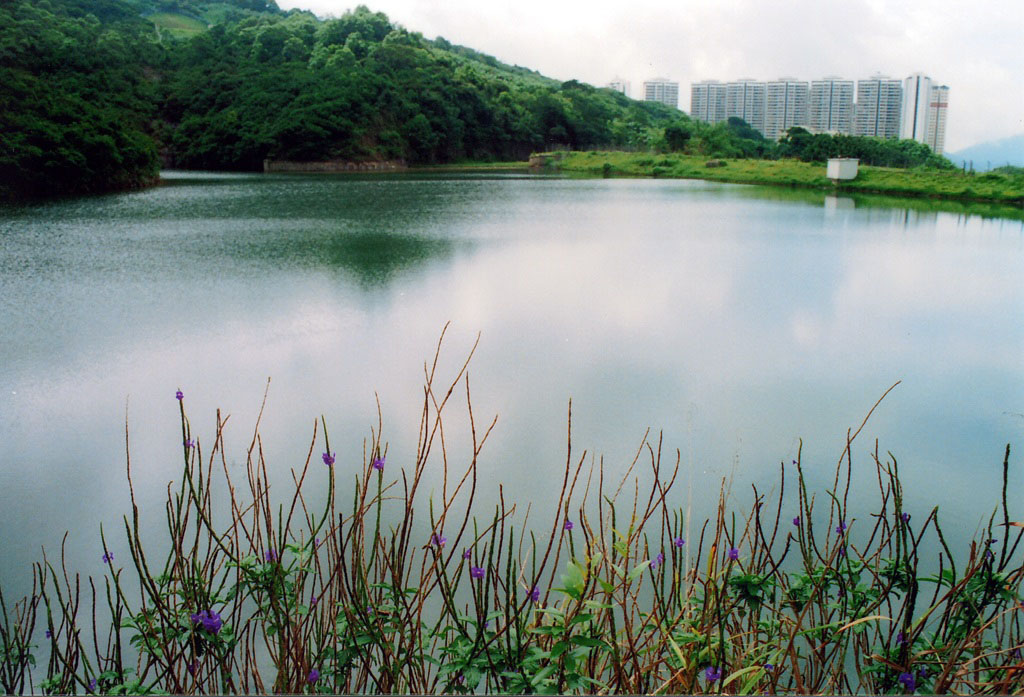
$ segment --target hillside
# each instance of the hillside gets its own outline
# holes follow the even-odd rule
[[[157,147],[152,138],[150,124],[155,112],[156,101],[155,83],[145,75],[146,68],[163,61],[163,49],[151,40],[153,26],[139,17],[131,7],[114,0],[70,0],[34,3],[17,0],[0,5],[0,199],[60,194],[87,193],[137,187],[155,181],[158,169]]]
[[[973,167],[976,171],[984,171],[1008,165],[1019,167],[1024,167],[1024,133],[1008,138],[981,143],[952,153],[948,153],[947,157],[959,166]]]
[[[304,11],[282,12],[272,0],[47,0],[10,0],[0,6],[0,195],[9,198],[96,192],[144,185],[154,179],[159,165],[192,168],[259,170],[265,158],[300,160],[403,160],[411,164],[525,159],[531,151],[555,147],[646,146],[659,136],[665,124],[684,117],[676,109],[631,100],[619,94],[573,81],[559,83],[524,68],[505,65],[485,54],[395,26],[385,15],[360,6],[337,19],[322,20]]]

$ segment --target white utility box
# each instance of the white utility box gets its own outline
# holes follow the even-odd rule
[[[835,181],[855,179],[857,175],[859,162],[859,158],[830,158],[827,162],[827,177]]]

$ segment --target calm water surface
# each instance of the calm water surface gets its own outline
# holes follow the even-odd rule
[[[568,179],[523,175],[273,176],[166,173],[165,185],[148,191],[0,210],[0,522],[4,586],[22,587],[42,545],[54,554],[66,529],[71,563],[88,572],[99,567],[101,523],[115,552],[122,550],[126,416],[135,485],[145,513],[158,523],[167,481],[178,476],[182,447],[175,390],[182,389],[195,433],[209,447],[218,407],[228,414],[228,464],[239,474],[268,377],[271,383],[261,431],[269,464],[280,481],[306,458],[314,420],[325,415],[340,467],[356,470],[380,400],[392,474],[415,453],[424,364],[449,320],[441,371],[450,376],[481,334],[470,375],[477,422],[500,416],[483,456],[480,500],[491,506],[501,481],[507,499],[534,505],[533,518],[547,521],[566,458],[566,413],[572,398],[574,458],[595,452],[612,474],[625,471],[647,428],[663,433],[668,461],[679,451],[683,482],[674,502],[705,516],[723,477],[732,478],[734,501],[749,506],[749,483],[768,490],[799,448],[815,485],[829,483],[846,438],[890,384],[902,381],[877,410],[854,446],[854,464],[867,477],[875,441],[898,459],[907,489],[907,509],[921,516],[938,504],[949,527],[969,536],[996,505],[1004,445],[1024,446],[1024,232],[1021,222],[865,205],[863,201],[695,181]],[[455,463],[466,454],[464,399],[452,414],[449,449]],[[859,483],[851,501],[854,514],[866,520],[869,504],[875,495]],[[1020,468],[1011,473],[1011,493],[1020,493]]]

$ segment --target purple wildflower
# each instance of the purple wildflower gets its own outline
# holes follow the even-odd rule
[[[907,644],[906,637],[902,631],[897,633],[895,640],[898,645],[903,645]]]
[[[315,538],[314,542],[314,546],[319,546],[321,541],[320,538]]]
[[[218,634],[223,624],[219,614],[209,610],[198,612],[189,616],[195,626],[201,625],[203,629],[212,634]]]
[[[97,682],[96,678],[92,678],[89,683],[89,684],[88,688],[90,692],[95,692],[97,688]]]
[[[657,569],[664,561],[664,554],[659,552],[659,554],[651,561],[650,565],[650,569],[653,570]]]
[[[908,513],[905,512],[900,515],[901,520],[904,524],[908,523],[911,517],[912,516]]]
[[[465,560],[469,560],[471,557],[471,550],[472,549],[468,548],[464,550],[462,557]]]
[[[447,540],[447,538],[437,533],[433,533],[431,537],[431,544],[432,544],[438,547],[443,547]]]
[[[317,596],[311,596],[310,600],[310,604],[311,606],[315,606],[318,602],[318,600]]]
[[[483,578],[485,574],[485,570],[481,567],[471,566],[470,570],[470,574],[472,578]]]
[[[193,439],[188,439],[184,441],[184,446],[188,448],[192,448],[195,447],[195,440]]]
[[[531,601],[535,603],[540,600],[540,592],[538,586],[534,585],[531,590],[529,596]]]
[[[329,467],[335,463],[336,459],[335,457],[336,453],[323,452],[322,459],[325,465]]]
[[[568,519],[567,518],[563,526],[564,530],[570,531],[573,529],[574,525],[572,521]]]
[[[846,555],[846,551],[845,547],[840,547],[837,553],[838,558],[839,557],[843,557]]]
[[[486,620],[483,625],[483,629],[486,631],[489,630],[490,626],[490,620]]]
[[[991,550],[986,550],[986,558],[990,560],[993,560],[995,555],[994,554]]]
[[[923,680],[927,679],[929,675],[927,668],[921,668],[918,672],[918,678],[922,679]]]
[[[707,666],[704,672],[706,678],[710,682],[715,682],[721,679],[722,673],[717,667],[713,666]]]
[[[846,522],[840,521],[839,525],[835,528],[836,533],[840,534],[844,533],[847,528],[847,524],[845,523]]]
[[[373,468],[379,471],[383,470],[385,462],[385,458],[381,457],[376,457],[371,464]]]
[[[801,519],[799,516],[793,518],[792,523],[794,526],[798,526],[799,527],[801,523]]]
[[[311,684],[316,683],[320,676],[318,669],[314,668],[310,672],[307,678],[307,682]]]
[[[673,543],[675,547],[680,548],[684,546],[685,542],[684,538],[681,537],[677,537],[673,539]]]
[[[729,549],[728,554],[728,559],[735,561],[739,559],[739,549],[734,547]]]
[[[190,675],[195,675],[199,668],[199,664],[198,660],[194,660],[187,665],[187,670]]]
[[[898,680],[907,690],[913,692],[916,688],[916,682],[914,677],[912,673],[904,672],[899,675]]]
[[[766,672],[770,672],[774,671],[775,667],[773,664],[767,663],[763,665],[763,667]]]
[[[276,550],[271,548],[265,552],[265,560],[268,562],[273,562],[278,559],[278,555]]]
[[[183,393],[180,389],[178,390],[177,390],[175,395],[176,399],[180,401],[183,400]]]
[[[102,563],[111,564],[114,558],[113,552],[104,552],[101,558]]]
[[[45,638],[50,639],[52,638],[52,633],[50,629],[46,629],[44,635],[45,633]]]

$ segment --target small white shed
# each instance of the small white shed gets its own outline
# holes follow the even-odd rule
[[[827,177],[835,181],[855,179],[857,175],[859,162],[859,158],[829,158],[827,162]]]

